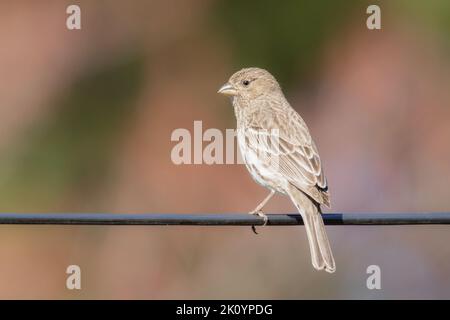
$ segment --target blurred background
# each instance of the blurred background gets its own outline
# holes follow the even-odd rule
[[[235,118],[229,101],[215,93],[231,74],[243,67],[256,66],[270,70],[280,82],[289,101],[305,119],[318,146],[330,186],[333,212],[450,211],[449,183],[450,179],[450,2],[444,0],[420,1],[257,1],[137,1],[0,1],[0,212],[224,213],[249,212],[268,192],[253,181],[243,165],[174,165],[170,157],[173,146],[170,133],[177,128],[193,129],[193,120],[203,120],[203,128],[235,128]],[[258,237],[249,228],[229,227],[0,226],[0,298],[173,299],[267,298],[417,299],[450,298],[450,227],[443,226],[346,227],[333,225],[327,228],[337,262],[337,272],[331,275],[313,270],[305,234],[302,227],[280,227],[260,228]],[[66,290],[66,268],[73,263],[82,269],[82,290]],[[66,29],[66,7],[71,4],[80,5],[82,30]],[[381,8],[382,30],[367,30],[367,5],[378,4]],[[373,264],[380,265],[382,290],[366,289],[366,268]],[[290,200],[279,195],[270,202],[265,212],[295,212]]]

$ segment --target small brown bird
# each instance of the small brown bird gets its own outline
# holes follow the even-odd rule
[[[270,189],[270,194],[250,213],[263,217],[266,224],[268,219],[262,210],[265,205],[276,192],[288,195],[296,206],[303,219],[310,247],[312,262],[314,268],[332,273],[336,270],[335,263],[322,218],[320,205],[330,206],[327,182],[323,172],[317,149],[312,139],[307,126],[301,117],[290,105],[286,99],[277,81],[268,71],[258,68],[245,68],[232,75],[228,82],[220,88],[218,92],[231,97],[237,121],[237,132],[238,142],[242,156],[247,168],[256,182]]]

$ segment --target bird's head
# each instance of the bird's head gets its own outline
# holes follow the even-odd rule
[[[266,70],[258,68],[245,68],[232,75],[226,84],[225,84],[219,89],[218,93],[234,97],[239,97],[247,100],[251,100],[263,95],[277,94],[281,92],[280,86],[274,77]]]

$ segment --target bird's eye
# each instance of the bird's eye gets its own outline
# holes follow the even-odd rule
[[[242,83],[244,86],[248,86],[250,82],[251,81],[246,80],[243,80]]]

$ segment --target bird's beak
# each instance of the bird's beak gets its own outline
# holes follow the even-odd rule
[[[229,83],[225,83],[218,91],[218,93],[221,94],[225,95],[232,96],[236,95],[237,93],[236,89]]]

